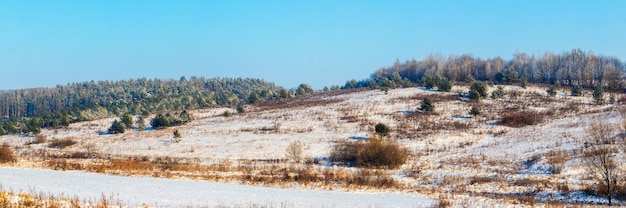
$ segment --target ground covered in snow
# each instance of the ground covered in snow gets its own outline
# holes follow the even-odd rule
[[[186,180],[175,180],[144,177],[130,177],[103,175],[91,173],[11,168],[0,168],[0,183],[3,189],[17,192],[28,193],[33,191],[48,193],[55,195],[62,194],[87,199],[99,200],[103,194],[129,206],[139,206],[144,205],[165,207],[206,206],[214,207],[218,206],[237,207],[262,206],[271,207],[426,207],[433,203],[430,199],[413,194],[389,193],[354,192],[315,190],[291,189],[265,187]]]

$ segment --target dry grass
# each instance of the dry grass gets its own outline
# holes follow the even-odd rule
[[[13,152],[10,147],[4,145],[0,147],[0,163],[13,163],[17,161],[15,154]]]
[[[406,163],[410,155],[408,150],[392,140],[387,140],[377,137],[370,137],[366,142],[352,141],[341,142],[336,144],[333,148],[330,154],[330,158],[332,161],[339,162],[350,165],[354,165],[360,167],[389,168],[391,169],[396,168]]]
[[[522,127],[531,125],[535,125],[541,123],[543,120],[544,115],[541,113],[535,111],[529,110],[524,111],[508,112],[503,113],[501,120],[498,123],[502,125],[513,127]]]
[[[65,139],[59,139],[51,141],[48,145],[48,147],[52,148],[63,149],[67,147],[71,146],[77,143],[74,138],[67,138]]]

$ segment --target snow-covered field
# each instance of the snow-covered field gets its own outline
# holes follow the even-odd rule
[[[32,191],[41,192],[57,195],[62,194],[87,199],[98,200],[104,195],[119,200],[122,204],[134,207],[144,205],[164,207],[207,206],[212,207],[222,206],[235,207],[263,206],[268,207],[427,207],[432,204],[432,200],[415,194],[395,193],[352,192],[315,190],[289,189],[218,183],[200,181],[114,176],[80,172],[67,172],[48,170],[9,168],[0,168],[0,183],[3,189],[17,192],[28,193]]]

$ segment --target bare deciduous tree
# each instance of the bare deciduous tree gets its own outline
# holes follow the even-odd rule
[[[601,122],[594,122],[586,129],[587,139],[582,150],[585,160],[587,170],[590,175],[596,182],[596,191],[607,198],[610,207],[612,203],[613,195],[616,194],[617,189],[616,189],[620,175],[618,167],[615,160],[615,157],[618,151],[617,146],[619,141],[617,131],[619,128],[613,125]]]
[[[286,156],[288,159],[293,161],[297,163],[301,162],[302,158],[303,148],[302,150],[302,145],[300,142],[296,141],[289,144],[289,145],[286,149]]]

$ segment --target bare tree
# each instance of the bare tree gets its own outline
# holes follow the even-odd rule
[[[590,175],[596,182],[596,191],[607,198],[610,207],[612,203],[613,195],[617,192],[616,188],[620,177],[620,173],[615,160],[616,153],[618,152],[617,145],[619,140],[616,131],[620,129],[613,125],[601,122],[594,122],[586,129],[587,137],[582,152],[583,152],[587,170]]]
[[[303,148],[302,150],[302,145],[300,142],[296,141],[289,144],[289,145],[286,149],[286,156],[288,159],[293,161],[297,163],[301,162],[302,158]]]

